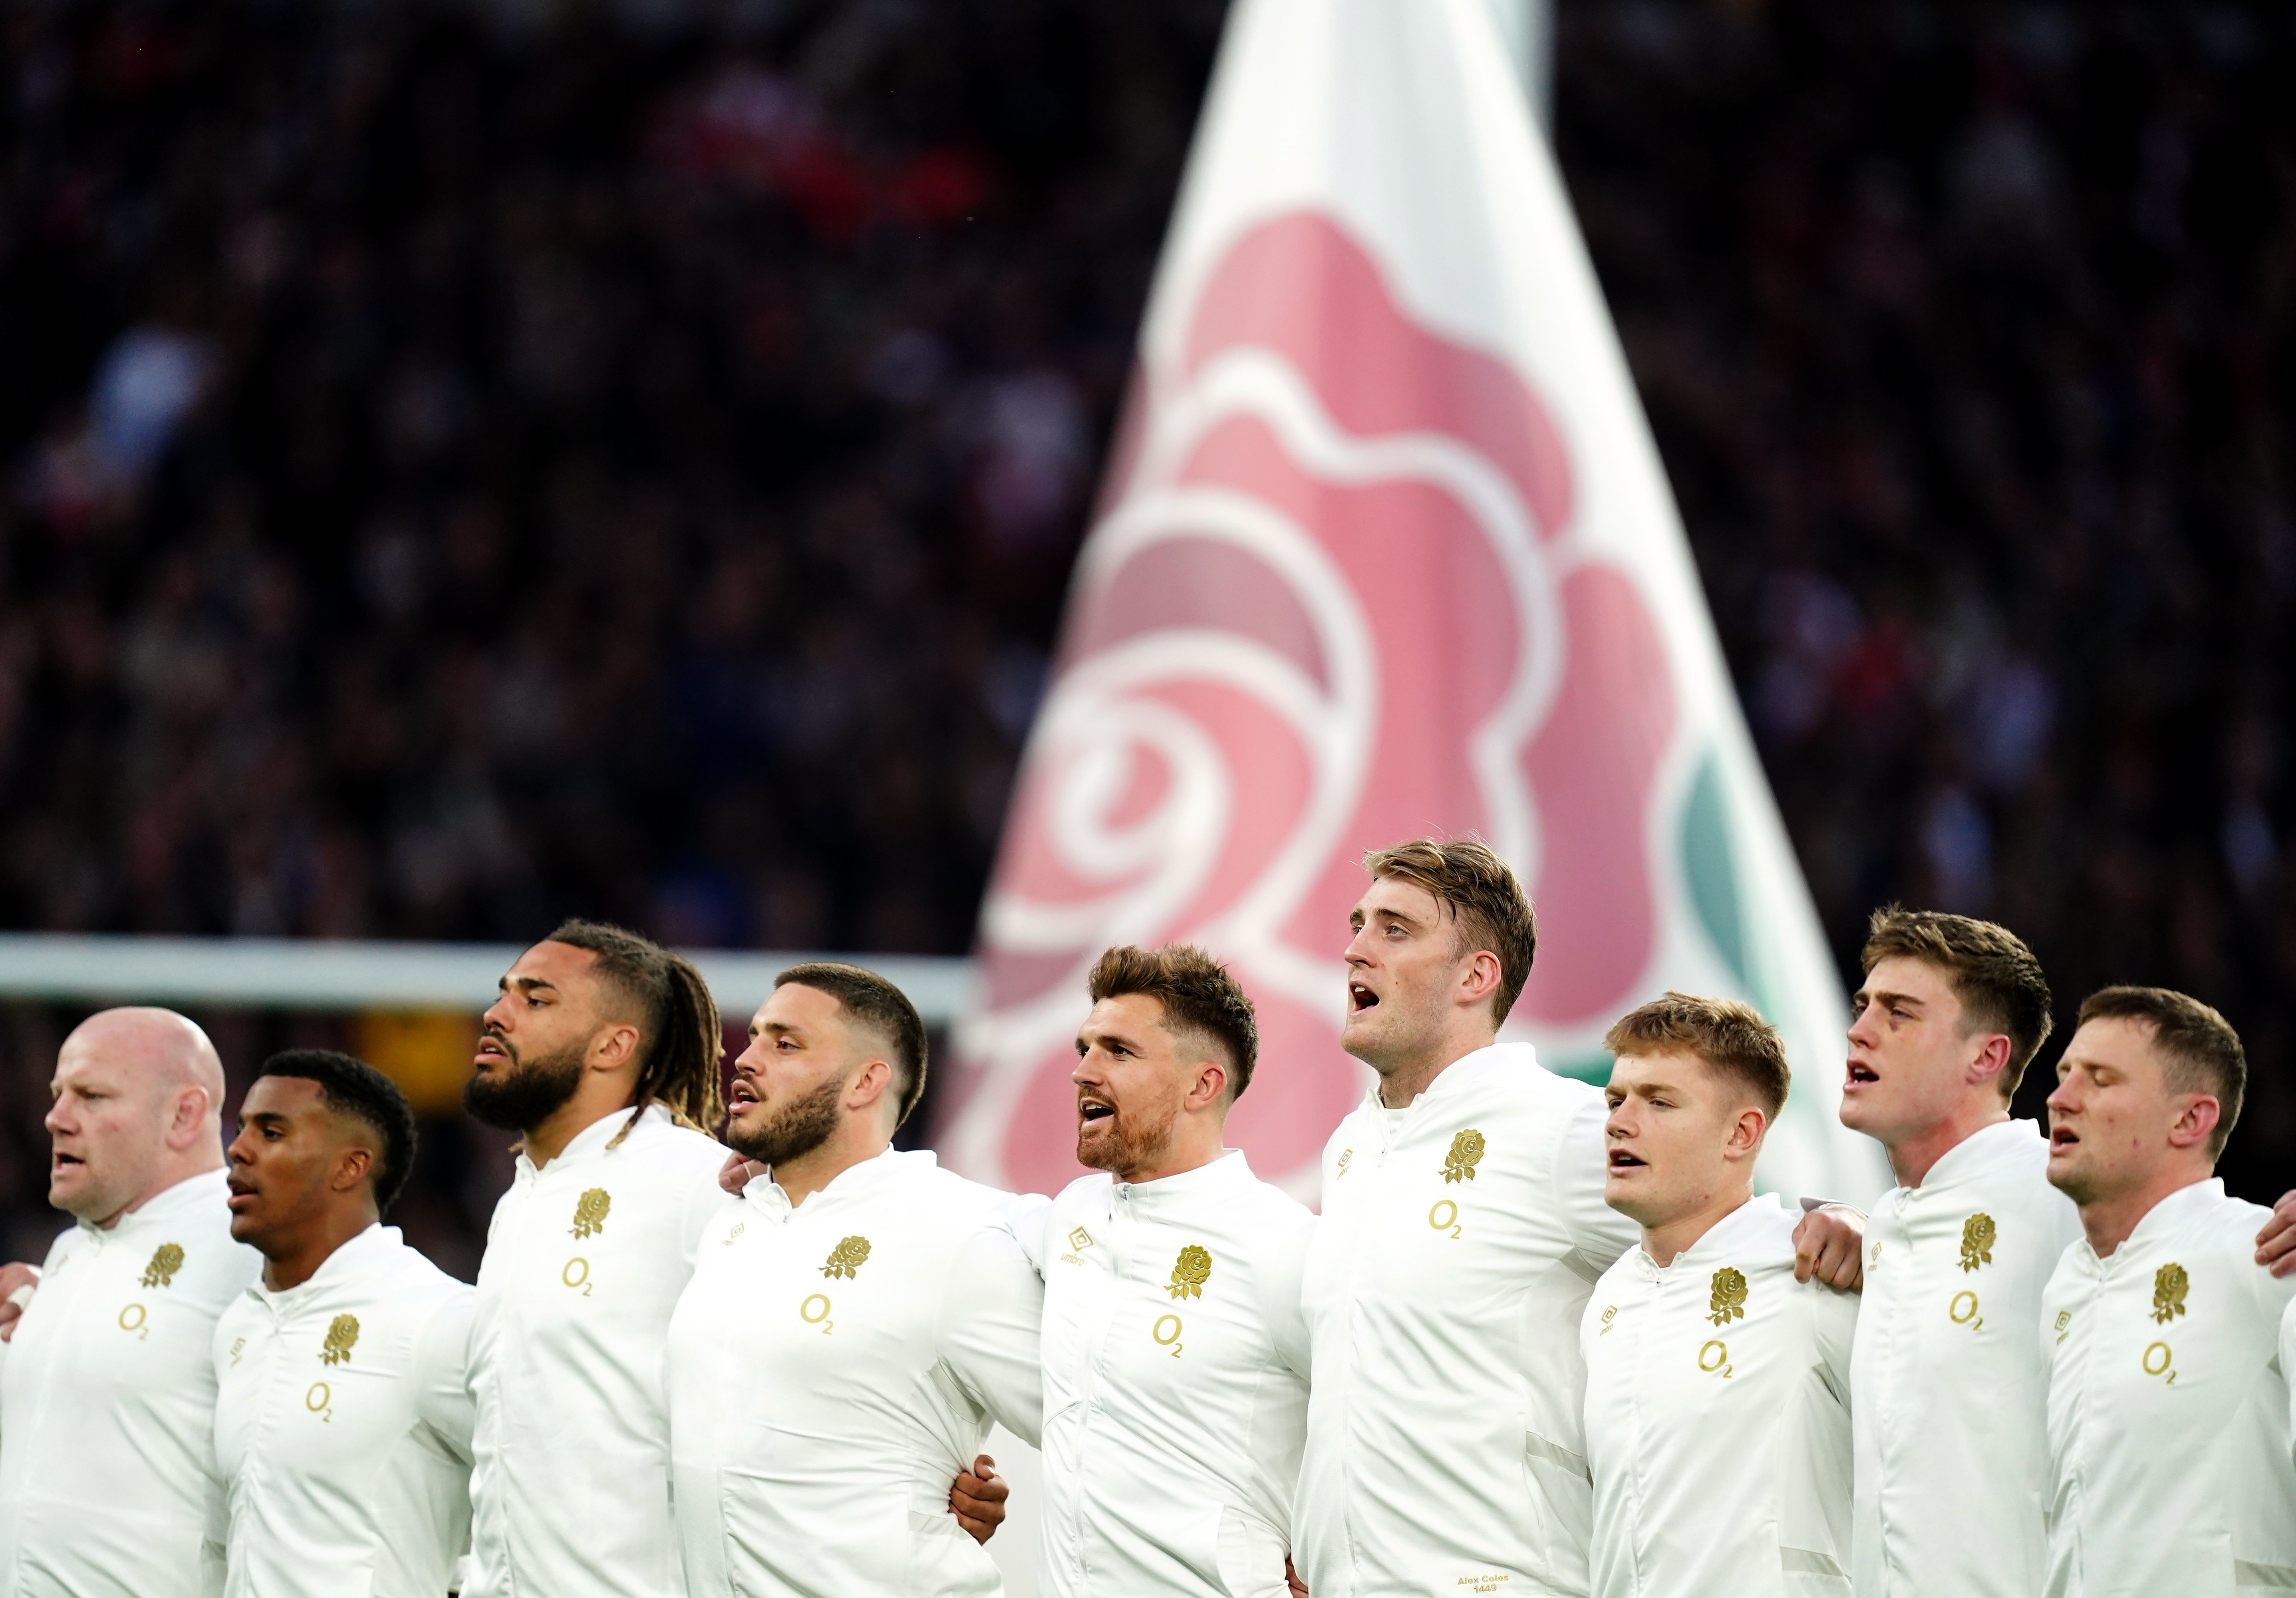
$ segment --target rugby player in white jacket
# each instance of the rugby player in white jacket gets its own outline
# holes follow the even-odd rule
[[[66,1039],[59,1056],[46,1127],[53,1141],[49,1200],[78,1220],[53,1246],[29,1308],[4,1312],[12,1340],[0,1367],[0,1591],[12,1598],[191,1598],[220,1591],[223,1571],[223,1497],[211,1465],[216,1383],[209,1349],[217,1315],[254,1279],[260,1258],[229,1237],[220,1127],[223,1070],[210,1042],[193,1021],[161,1009],[116,1009],[90,1017]],[[37,1274],[12,1265],[0,1290],[18,1293]]]
[[[1883,1143],[1898,1184],[1877,1204],[1866,1227],[1866,1269],[1852,1367],[1855,1484],[1851,1569],[1857,1598],[1919,1598],[1947,1592],[1975,1598],[2032,1598],[2045,1570],[2046,1364],[2030,1335],[2047,1275],[2079,1229],[2073,1205],[2046,1181],[2046,1143],[2035,1122],[2010,1119],[2010,1098],[2051,1028],[2050,991],[2029,947],[2005,928],[1962,916],[1889,907],[1874,914],[1862,958],[1866,979],[1855,1000],[1840,1119]]]
[[[1670,993],[1622,1018],[1604,1040],[1616,1057],[1609,1086],[1607,1201],[1639,1224],[1642,1240],[1598,1280],[1579,1326],[1587,1369],[1585,1437],[1594,1484],[1590,1588],[1596,1598],[1663,1598],[1707,1594],[1753,1598],[1840,1592],[1846,1580],[1849,1513],[1849,1360],[1857,1296],[1795,1277],[1794,1216],[1772,1195],[1752,1195],[1753,1168],[1768,1127],[1785,1100],[1790,1075],[1779,1037],[1746,1004]]]
[[[471,1567],[463,1598],[683,1598],[668,1486],[668,1420],[662,1395],[662,1353],[670,1315],[690,1276],[702,1227],[725,1201],[717,1181],[726,1153],[705,1131],[718,1120],[723,1042],[717,1009],[698,971],[645,939],[619,929],[574,921],[524,953],[501,981],[501,997],[486,1013],[465,1104],[482,1122],[522,1133],[512,1184],[496,1207],[478,1279],[469,1359],[469,1383],[476,1408]]]
[[[2244,1096],[2246,1061],[2238,1038],[2218,1012],[2185,996],[2154,988],[2112,987],[2086,1000],[2052,1095],[2048,1179],[2078,1203],[2084,1236],[2067,1250],[2047,1286],[2034,1334],[2049,1359],[2049,1598],[2232,1598],[2236,1593],[2296,1590],[2296,1461],[2292,1460],[2290,1374],[2276,1347],[2296,1281],[2271,1276],[2253,1258],[2263,1207],[2227,1198],[2212,1172]]]
[[[950,1510],[947,1484],[976,1455],[993,1419],[1033,1443],[1039,1432],[1038,1342],[1043,1286],[1015,1232],[1013,1198],[939,1169],[930,1151],[896,1152],[891,1135],[922,1094],[926,1063],[923,1026],[900,990],[873,973],[849,966],[812,963],[782,972],[735,1068],[727,1141],[766,1168],[710,1223],[669,1329],[667,1370],[677,1520],[689,1591],[698,1598],[768,1593],[796,1598],[946,1598],[1000,1591],[996,1568]]]
[[[1591,1488],[1580,1430],[1585,1373],[1576,1331],[1594,1280],[1635,1242],[1636,1228],[1603,1201],[1605,1103],[1596,1088],[1546,1072],[1527,1044],[1496,1044],[1496,1031],[1529,976],[1536,939],[1531,908],[1512,871],[1481,843],[1419,840],[1366,857],[1373,881],[1352,914],[1342,1045],[1380,1078],[1327,1143],[1323,1204],[1305,1271],[1303,1295],[1313,1341],[1308,1440],[1294,1509],[1294,1561],[1315,1598],[1490,1590],[1511,1594],[1585,1593]],[[1800,1224],[1798,1272],[1854,1287],[1862,1258],[1856,1216],[1825,1209]]]
[[[1253,1005],[1232,976],[1201,950],[1178,944],[1152,952],[1123,947],[1104,953],[1088,979],[1093,1007],[1077,1036],[1078,1160],[1103,1173],[1075,1181],[1055,1199],[1045,1233],[1043,1545],[1037,1589],[1048,1598],[1283,1598],[1293,1488],[1301,1456],[1310,1358],[1299,1286],[1314,1216],[1295,1200],[1252,1175],[1242,1151],[1222,1148],[1227,1110],[1249,1085],[1258,1050]]]
[[[248,1091],[229,1155],[233,1235],[264,1256],[263,1276],[221,1315],[211,1352],[220,1387],[214,1441],[229,1501],[227,1598],[439,1598],[468,1534],[472,1415],[463,1373],[472,1293],[379,1223],[409,1176],[415,1148],[415,1119],[402,1093],[373,1067],[333,1051],[292,1050],[269,1059]]]

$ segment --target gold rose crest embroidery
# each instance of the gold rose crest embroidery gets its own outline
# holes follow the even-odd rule
[[[355,1315],[345,1314],[335,1316],[326,1334],[321,1356],[324,1363],[329,1365],[347,1363],[359,1335],[359,1323]]]
[[[575,1209],[570,1234],[577,1239],[586,1238],[600,1233],[611,1209],[611,1196],[603,1187],[586,1190],[581,1196]]]
[[[1447,1184],[1475,1179],[1476,1167],[1485,1155],[1486,1144],[1483,1135],[1477,1129],[1462,1129],[1455,1137],[1445,1160],[1442,1176]]]
[[[1212,1267],[1212,1259],[1207,1250],[1196,1243],[1185,1246],[1179,1251],[1168,1290],[1170,1299],[1201,1298],[1202,1286],[1208,1279]]]
[[[870,1256],[871,1245],[865,1238],[855,1235],[842,1239],[829,1254],[821,1273],[826,1277],[857,1278],[858,1270]]]
[[[2189,1286],[2189,1278],[2184,1267],[2173,1262],[2163,1266],[2156,1273],[2152,1316],[2156,1322],[2164,1323],[2186,1312],[2185,1300]]]
[[[1976,1271],[1980,1266],[1992,1263],[1991,1248],[1997,1236],[1996,1223],[1988,1215],[1979,1212],[1971,1215],[1965,1222],[1961,1242],[1960,1268],[1965,1273]]]
[[[1737,1318],[1743,1318],[1748,1291],[1748,1281],[1738,1269],[1726,1266],[1716,1272],[1712,1278],[1710,1320],[1718,1326]]]
[[[166,1242],[157,1249],[141,1279],[143,1286],[148,1288],[170,1286],[174,1276],[183,1265],[185,1256],[183,1247],[174,1242]]]

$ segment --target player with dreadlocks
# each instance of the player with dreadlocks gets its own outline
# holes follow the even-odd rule
[[[683,1592],[666,1487],[668,1423],[660,1388],[663,1340],[705,1222],[726,1201],[716,1181],[726,1151],[710,1135],[722,1116],[719,1012],[700,973],[688,963],[629,930],[570,920],[518,958],[483,1020],[465,1105],[480,1121],[521,1134],[514,1181],[496,1209],[479,1277],[470,1345],[470,1387],[476,1404],[471,1571],[462,1590],[475,1598],[538,1593],[602,1598],[670,1598]]]

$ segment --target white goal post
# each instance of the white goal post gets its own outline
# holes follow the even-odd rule
[[[20,933],[0,933],[0,999],[153,1004],[330,1011],[480,1011],[491,1001],[498,979],[522,950],[514,945]],[[729,1020],[743,1022],[772,990],[774,976],[789,965],[809,960],[838,960],[868,967],[900,987],[931,1028],[952,1024],[968,1004],[973,979],[971,961],[949,957],[688,949]]]

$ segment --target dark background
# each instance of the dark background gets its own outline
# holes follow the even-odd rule
[[[619,4],[20,1],[0,10],[0,926],[40,929],[527,940],[578,911],[694,945],[964,952],[1222,16],[1218,0],[629,0]],[[2296,1175],[2296,1090],[2280,993],[2296,975],[2285,701],[2296,537],[2287,469],[2296,291],[2296,20],[2283,7],[1562,0],[1555,146],[1660,445],[1769,774],[1846,971],[1871,907],[1891,898],[2001,918],[2034,944],[2070,1016],[2083,992],[2120,979],[2176,985],[2224,1008],[2249,1041],[2255,1081],[2224,1168],[2235,1192],[2267,1199]],[[45,1082],[72,1010],[19,1004],[0,1016],[0,1240],[16,1255],[45,1248]],[[465,1274],[506,1168],[496,1135],[434,1120],[407,1229]],[[359,1041],[348,1017],[203,1014],[235,1074],[287,1043]],[[2054,1045],[2019,1105],[2037,1109]]]

